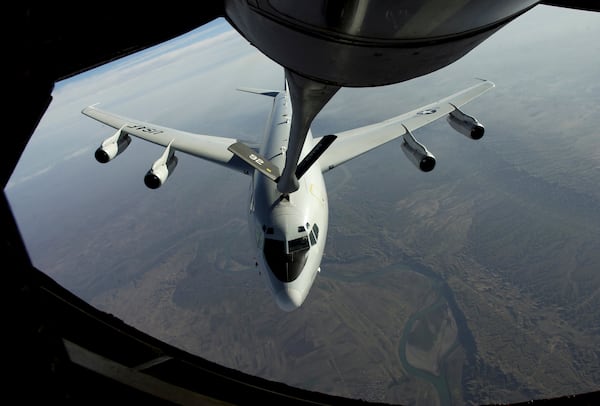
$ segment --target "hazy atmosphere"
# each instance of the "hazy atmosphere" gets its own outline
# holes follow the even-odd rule
[[[177,39],[56,84],[53,101],[25,151],[5,190],[34,265],[87,302],[162,340],[210,360],[261,377],[320,392],[387,403],[417,405],[454,405],[520,401],[600,390],[600,56],[600,14],[539,6],[503,28],[452,66],[408,82],[378,88],[342,89],[316,118],[312,128],[315,137],[380,121],[429,103],[476,83],[475,78],[490,79],[497,87],[463,108],[486,126],[486,137],[474,142],[453,131],[443,119],[414,133],[438,157],[435,171],[421,174],[403,155],[398,139],[325,174],[331,219],[321,271],[303,307],[289,314],[281,311],[256,271],[246,219],[250,178],[182,153],[175,173],[159,190],[147,190],[142,177],[164,149],[135,138],[126,152],[105,166],[94,161],[94,151],[114,130],[80,114],[82,108],[95,103],[107,111],[178,129],[257,142],[262,137],[272,100],[234,90],[238,87],[283,88],[283,69],[261,54],[221,19]]]

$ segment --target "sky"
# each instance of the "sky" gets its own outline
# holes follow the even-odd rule
[[[271,107],[268,99],[235,91],[240,86],[281,89],[284,70],[255,49],[221,18],[176,39],[57,83],[53,92],[53,100],[30,141],[5,190],[34,264],[42,269],[60,270],[60,260],[48,253],[78,238],[91,238],[94,230],[84,230],[94,217],[110,222],[113,210],[130,210],[133,219],[139,206],[156,212],[166,205],[177,203],[178,195],[189,195],[196,186],[206,188],[204,192],[242,200],[249,181],[217,166],[184,155],[175,173],[159,191],[150,191],[143,185],[143,176],[162,151],[160,147],[134,139],[126,152],[105,166],[93,160],[94,150],[115,131],[79,113],[84,107],[96,103],[108,111],[185,131],[257,141],[262,134]],[[512,22],[456,63],[431,74],[403,83],[375,88],[341,89],[313,122],[313,134],[320,135],[377,122],[437,100],[474,83],[474,78],[483,77],[497,83],[495,88],[464,109],[478,118],[487,127],[487,136],[478,144],[454,134],[442,119],[415,134],[438,158],[437,168],[427,179],[440,182],[458,172],[461,147],[478,153],[480,158],[470,163],[474,174],[486,171],[486,158],[496,153],[534,176],[553,179],[556,184],[583,190],[599,199],[600,161],[600,81],[600,41],[600,18],[598,14],[540,6]],[[395,172],[380,182],[391,181],[398,175],[418,182],[425,179],[399,152]],[[347,164],[349,169],[369,167],[389,158],[386,149],[378,149]],[[50,275],[74,291],[96,279],[57,271]],[[159,239],[146,235],[141,243],[151,244]],[[112,251],[101,251],[93,258],[110,257]],[[336,198],[335,185],[329,185],[331,201]],[[144,221],[158,221],[160,212]],[[136,236],[115,236],[127,240]],[[176,218],[172,221],[195,221]],[[356,184],[357,189],[369,186]]]
[[[50,171],[53,166],[95,149],[94,141],[106,130],[80,114],[82,107],[96,103],[110,111],[117,111],[121,114],[186,130],[227,136],[254,137],[257,129],[250,131],[238,125],[232,126],[227,125],[233,118],[223,117],[226,111],[238,117],[260,117],[257,103],[248,103],[234,91],[238,86],[270,87],[278,88],[282,81],[282,69],[257,51],[222,19],[217,20],[178,38],[57,83],[53,92],[53,101],[37,129],[7,186],[8,191],[17,184]],[[438,92],[429,92],[433,87],[424,88],[431,79],[442,80],[445,74],[450,82],[459,69],[464,83],[494,65],[505,64],[507,69],[527,70],[527,53],[553,46],[553,41],[565,38],[566,33],[584,34],[589,32],[588,38],[594,38],[596,16],[592,13],[537,6],[533,11],[518,19],[518,30],[511,29],[512,23],[490,38],[469,55],[477,54],[477,63],[473,66],[459,62],[432,74],[401,84],[369,89],[343,89],[318,117],[328,120],[331,115],[337,123],[344,122],[353,127],[354,122],[339,120],[339,113],[359,110],[362,114],[347,114],[359,123],[386,118],[396,113],[380,102],[374,109],[364,109],[375,101],[385,99],[388,93],[397,92],[400,85],[409,96],[399,100],[400,108],[430,101],[432,97],[442,97]],[[583,44],[560,44],[553,52],[555,60],[547,61],[564,66],[570,52],[564,45],[580,48]],[[536,71],[529,80],[529,85],[553,86],[544,81],[544,72]],[[593,41],[585,44],[591,54],[598,53],[598,46]],[[253,123],[262,132],[263,121],[255,119]],[[551,24],[542,19],[545,13],[552,17]],[[573,59],[567,64],[575,66],[578,60]],[[314,122],[318,131],[321,120]],[[572,80],[577,79],[564,77],[560,80]],[[196,117],[201,113],[202,119]]]
[[[93,128],[80,112],[87,105],[98,103],[105,108],[123,112],[135,117],[148,118],[160,121],[166,110],[170,121],[185,129],[192,119],[189,109],[198,110],[198,103],[209,108],[212,101],[219,98],[222,89],[215,86],[220,80],[203,80],[201,87],[196,90],[201,97],[194,100],[194,95],[184,91],[196,77],[230,76],[235,68],[228,72],[221,68],[233,58],[238,59],[250,55],[253,50],[244,46],[245,41],[221,19],[210,23],[177,39],[102,66],[69,79],[56,83],[53,93],[53,101],[33,136],[7,187],[48,171],[56,164],[89,151],[93,147],[82,128]],[[190,54],[208,61],[198,65],[180,56]],[[180,101],[177,97],[183,91],[187,101]],[[230,52],[233,46],[242,52]],[[178,105],[176,111],[171,108]]]

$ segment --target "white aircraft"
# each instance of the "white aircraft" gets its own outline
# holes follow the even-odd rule
[[[323,174],[355,157],[402,136],[401,148],[412,163],[423,172],[434,170],[435,156],[414,138],[413,131],[444,116],[454,129],[472,139],[481,139],[485,129],[476,119],[461,112],[460,107],[495,86],[492,82],[484,80],[475,85],[436,102],[381,122],[350,130],[314,138],[309,128],[303,143],[298,161],[292,163],[297,189],[289,193],[280,191],[277,184],[282,180],[281,170],[285,165],[293,118],[292,100],[286,79],[285,89],[281,91],[243,88],[237,90],[273,97],[273,105],[262,142],[257,152],[236,139],[189,133],[116,115],[91,106],[83,109],[82,113],[116,129],[116,133],[104,141],[94,155],[101,164],[112,160],[130,145],[131,135],[165,147],[164,153],[154,163],[144,178],[145,184],[154,190],[164,184],[177,165],[176,151],[185,153],[217,163],[250,176],[252,185],[249,201],[249,226],[253,245],[257,251],[257,264],[280,308],[286,312],[299,308],[305,300],[320,269],[328,228],[328,200]]]

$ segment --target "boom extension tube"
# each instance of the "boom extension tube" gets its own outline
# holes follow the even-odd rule
[[[295,173],[297,178],[300,179],[306,172],[318,159],[327,149],[335,140],[338,136],[330,134],[323,137],[321,139],[306,156],[298,165]]]

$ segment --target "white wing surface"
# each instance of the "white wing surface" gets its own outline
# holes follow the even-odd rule
[[[222,165],[246,174],[250,173],[251,167],[227,148],[239,141],[237,139],[196,134],[157,125],[121,116],[91,106],[82,110],[82,113],[104,124],[141,139],[166,147],[170,144],[172,149]]]
[[[413,131],[440,118],[445,116],[481,95],[495,86],[491,81],[483,80],[482,82],[438,101],[384,121],[358,128],[333,134],[338,137],[331,147],[325,151],[319,160],[322,171],[325,172],[377,147],[404,135],[409,131]]]

